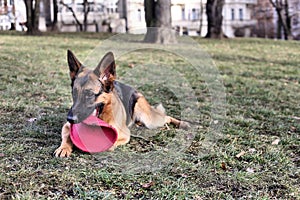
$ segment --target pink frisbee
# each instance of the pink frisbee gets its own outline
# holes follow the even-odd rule
[[[71,128],[70,135],[72,141],[74,145],[80,149],[80,150],[91,153],[96,153],[105,151],[112,147],[115,142],[116,142],[118,135],[116,129],[111,126],[105,122],[95,116],[90,115],[87,119],[86,118],[83,122],[76,124],[71,124]]]

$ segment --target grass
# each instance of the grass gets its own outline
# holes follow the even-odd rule
[[[199,119],[201,125],[192,130],[195,137],[191,145],[180,153],[180,157],[176,158],[159,169],[145,172],[120,173],[117,165],[106,164],[100,157],[75,151],[69,159],[53,158],[52,153],[60,145],[60,131],[71,103],[70,84],[66,62],[66,49],[72,49],[81,61],[102,41],[111,35],[95,34],[52,34],[36,37],[1,33],[0,42],[0,103],[0,161],[0,199],[146,199],[300,199],[300,109],[299,105],[300,95],[300,70],[299,43],[294,41],[289,42],[255,39],[228,39],[219,41],[194,38],[211,56],[220,72],[226,92],[226,115],[221,118],[224,123],[221,133],[223,137],[219,138],[210,151],[206,154],[201,153],[204,147],[203,142],[209,133],[211,120],[211,95],[203,78],[198,76],[187,66],[187,62],[173,55],[153,50],[136,51],[121,57],[117,60],[120,78],[130,81],[142,91],[151,103],[163,102],[169,114],[180,117],[180,103],[178,97],[171,91],[158,81],[154,84],[145,84],[143,73],[148,67],[149,63],[171,68],[181,72],[193,90],[198,102],[199,115],[190,115],[191,119]],[[168,148],[167,143],[180,133],[187,133],[173,129],[148,131],[133,127],[132,134],[136,135],[140,133],[153,134],[148,137],[133,137],[129,144],[116,150],[112,155],[125,155],[133,152],[146,153],[161,148]],[[133,66],[135,74],[131,75],[129,66]],[[280,140],[278,144],[271,144],[276,139]],[[237,157],[243,150],[245,155]]]

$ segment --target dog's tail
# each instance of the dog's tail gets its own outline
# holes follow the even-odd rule
[[[160,112],[164,114],[165,114],[166,110],[165,112],[165,109],[161,103],[157,105],[154,109],[155,109]]]

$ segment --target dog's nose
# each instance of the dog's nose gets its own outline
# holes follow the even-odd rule
[[[75,115],[74,117],[72,110],[73,109],[70,109],[67,116],[67,121],[71,123],[72,124],[76,123],[78,121],[78,117]]]
[[[67,116],[67,121],[71,123],[71,124],[75,124],[77,121],[78,120],[76,116],[75,117],[73,116]]]

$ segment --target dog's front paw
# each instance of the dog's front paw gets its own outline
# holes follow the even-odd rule
[[[107,151],[111,152],[115,150],[116,146],[114,145],[107,150]]]
[[[68,145],[64,145],[60,146],[60,147],[56,149],[54,153],[55,157],[68,157],[70,156],[72,151],[72,147]]]

